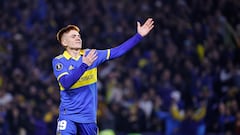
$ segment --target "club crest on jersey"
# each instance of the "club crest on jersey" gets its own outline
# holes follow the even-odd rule
[[[55,67],[57,71],[58,71],[62,70],[63,66],[62,63],[57,63]]]

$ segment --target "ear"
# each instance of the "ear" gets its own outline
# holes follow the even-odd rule
[[[65,38],[63,38],[61,42],[61,44],[65,47],[67,47],[67,42]]]

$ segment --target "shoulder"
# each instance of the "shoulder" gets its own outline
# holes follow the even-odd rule
[[[65,61],[66,61],[64,56],[62,54],[60,55],[59,55],[53,58],[52,61],[53,65],[55,62],[55,64],[61,62],[61,63],[65,63]]]
[[[59,55],[53,58],[52,63],[52,64],[54,71],[59,71],[63,69],[65,64],[66,64],[66,62],[64,57],[61,53],[61,55]]]
[[[52,61],[64,61],[66,59],[63,54],[61,54],[57,56],[55,57],[54,57]]]
[[[61,53],[61,55],[56,56],[54,59],[62,59],[64,57]]]

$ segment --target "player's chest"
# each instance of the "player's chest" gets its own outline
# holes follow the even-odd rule
[[[82,60],[81,59],[79,60],[75,61],[77,60],[71,60],[67,61],[66,66],[67,64],[67,70],[69,71],[74,69],[78,67],[82,64]]]

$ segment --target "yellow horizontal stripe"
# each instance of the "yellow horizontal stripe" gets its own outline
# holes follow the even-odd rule
[[[70,88],[73,89],[81,87],[92,84],[96,82],[97,82],[97,68],[92,68],[94,69],[88,70],[86,71],[75,84],[72,84],[74,85]],[[64,90],[64,89],[60,84],[59,87],[60,85],[60,90]]]

